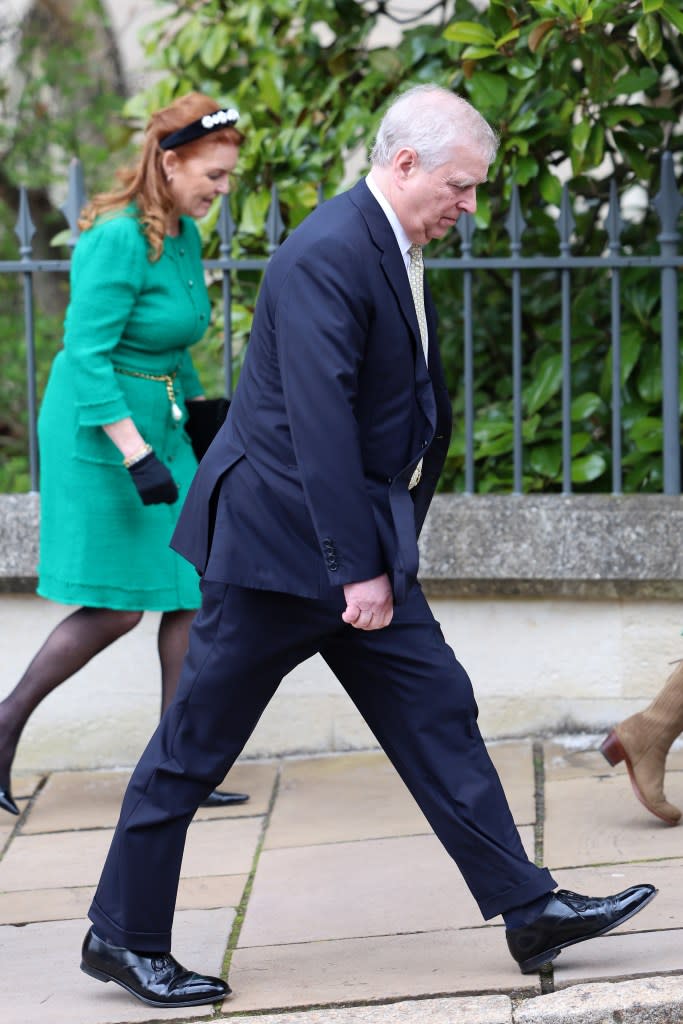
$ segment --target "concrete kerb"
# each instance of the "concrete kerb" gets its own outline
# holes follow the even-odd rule
[[[680,1024],[683,1019],[683,976],[664,976],[633,980],[576,985],[566,989],[517,1001],[503,995],[490,995],[429,998],[362,1006],[327,1008],[298,1011],[228,1016],[229,1024]]]
[[[524,1000],[513,1009],[512,1018],[513,1024],[679,1024],[683,1019],[683,976],[662,976],[625,981],[575,985],[566,989]]]

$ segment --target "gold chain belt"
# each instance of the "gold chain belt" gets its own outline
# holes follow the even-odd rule
[[[133,377],[139,378],[156,382],[164,382],[167,394],[171,407],[171,414],[175,422],[181,421],[183,413],[177,403],[174,387],[174,382],[176,375],[176,371],[169,375],[155,375],[127,369],[120,367],[114,367],[115,372]]]

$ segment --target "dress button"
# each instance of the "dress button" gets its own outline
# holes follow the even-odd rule
[[[179,251],[179,252],[182,257],[185,253],[185,252],[184,248],[180,248]]]
[[[191,278],[188,282],[189,286],[192,287],[193,287],[194,283],[192,279]]]

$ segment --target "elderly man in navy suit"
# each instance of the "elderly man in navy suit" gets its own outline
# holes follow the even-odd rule
[[[372,153],[370,174],[351,190],[323,204],[298,227],[272,258],[262,284],[243,370],[227,420],[201,463],[172,543],[202,574],[203,603],[194,624],[178,693],[132,775],[119,822],[89,916],[93,924],[84,941],[82,968],[97,979],[116,982],[152,1006],[174,1007],[219,1001],[230,990],[224,981],[187,971],[171,955],[171,928],[186,831],[194,813],[236,760],[283,676],[307,657],[319,652],[347,691],[462,873],[485,919],[503,914],[510,951],[524,972],[536,970],[568,945],[605,933],[639,911],[656,893],[651,885],[635,886],[611,897],[591,898],[556,889],[551,875],[528,860],[478,728],[477,708],[469,678],[448,647],[417,582],[419,534],[448,448],[452,415],[439,357],[435,311],[422,276],[422,246],[448,232],[461,214],[475,212],[477,188],[484,183],[498,143],[489,125],[466,101],[436,86],[420,86],[399,97],[384,116]]]

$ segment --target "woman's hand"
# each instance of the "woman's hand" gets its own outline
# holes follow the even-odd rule
[[[161,504],[159,503],[172,504],[178,499],[178,488],[168,469],[151,450],[146,456],[129,466],[128,470],[144,505]]]

